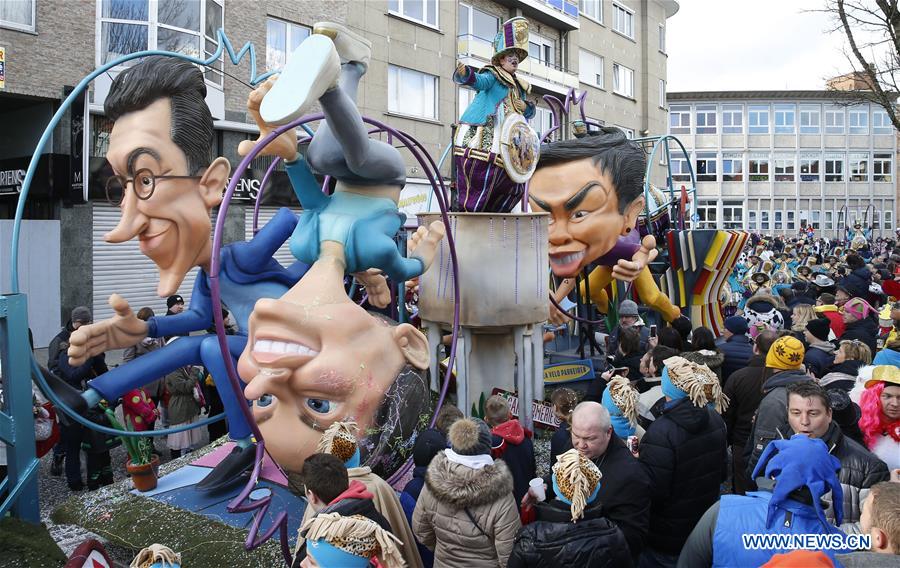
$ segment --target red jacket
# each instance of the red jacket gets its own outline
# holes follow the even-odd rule
[[[815,311],[820,314],[828,318],[830,322],[830,326],[836,337],[840,337],[844,334],[845,328],[845,323],[843,319],[843,316],[835,305],[825,305],[816,307]]]

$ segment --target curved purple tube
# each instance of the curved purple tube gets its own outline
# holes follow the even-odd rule
[[[262,201],[264,190],[269,178],[274,171],[281,160],[281,157],[276,157],[266,171],[262,180],[261,180],[259,189],[256,200],[255,200],[252,226],[252,234],[255,235],[258,231],[258,222],[260,206]]]

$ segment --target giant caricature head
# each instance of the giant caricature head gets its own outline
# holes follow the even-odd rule
[[[170,57],[153,56],[123,71],[114,79],[104,105],[106,116],[115,122],[110,134],[107,158],[116,176],[108,187],[111,201],[121,201],[122,218],[116,228],[104,237],[109,242],[122,242],[138,237],[142,252],[154,261],[161,273],[157,293],[163,298],[176,292],[186,273],[195,266],[208,267],[210,260],[210,210],[219,203],[230,171],[229,161],[220,157],[213,160],[214,134],[212,116],[205,102],[206,88],[202,72],[193,64]]]
[[[529,199],[536,210],[550,213],[549,228],[549,253],[551,269],[558,276],[573,276],[590,263],[610,251],[619,239],[634,230],[637,217],[644,208],[643,183],[646,161],[644,151],[617,129],[605,127],[587,137],[542,145],[538,167],[529,184]]]
[[[356,421],[362,436],[360,444],[364,462],[372,466],[375,455],[388,470],[386,445],[390,439],[404,437],[408,440],[420,416],[429,406],[428,384],[423,370],[428,368],[429,353],[424,335],[410,324],[397,325],[369,313],[347,297],[342,285],[343,267],[339,265],[323,276],[323,265],[335,261],[327,258],[316,262],[303,279],[279,299],[259,299],[249,321],[249,339],[238,365],[238,372],[247,383],[244,396],[253,402],[253,412],[269,452],[277,463],[290,472],[298,472],[307,456],[313,454],[323,431],[336,421]]]

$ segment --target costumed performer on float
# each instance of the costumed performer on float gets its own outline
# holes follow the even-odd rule
[[[453,82],[474,89],[477,94],[460,119],[453,143],[453,149],[456,171],[456,190],[453,211],[509,213],[521,199],[525,190],[525,183],[533,171],[538,158],[539,142],[535,133],[525,121],[535,115],[535,103],[525,100],[531,85],[515,75],[519,64],[528,57],[528,21],[520,16],[504,22],[494,40],[494,54],[489,65],[477,70],[470,66],[460,63],[453,75]],[[507,131],[515,132],[512,137],[506,135]]]
[[[122,71],[113,81],[104,104],[106,116],[114,121],[106,157],[114,172],[106,187],[109,200],[121,208],[121,218],[115,229],[105,235],[106,242],[119,243],[138,238],[142,252],[158,266],[160,277],[157,292],[161,298],[175,294],[189,270],[201,267],[193,289],[189,308],[176,315],[138,319],[125,299],[114,293],[108,301],[117,314],[109,319],[80,327],[70,338],[68,353],[70,364],[77,365],[99,353],[135,345],[147,337],[184,336],[180,340],[120,366],[89,382],[83,394],[54,379],[51,384],[66,403],[82,414],[102,399],[114,401],[129,391],[187,365],[203,365],[209,370],[223,402],[231,438],[237,443],[231,453],[198,484],[196,489],[213,491],[241,480],[240,474],[251,467],[256,457],[250,428],[240,407],[247,402],[232,391],[216,334],[188,335],[212,327],[214,310],[208,273],[211,263],[211,210],[219,205],[232,167],[225,158],[211,156],[216,141],[213,120],[205,101],[206,89],[202,71],[189,62],[165,56],[151,56]],[[250,312],[259,298],[280,297],[296,283],[308,266],[298,262],[286,270],[272,257],[294,230],[298,218],[284,207],[249,241],[227,245],[221,249],[219,278],[222,301],[228,305],[238,326],[237,334],[226,336],[230,353],[235,361],[246,345]]]
[[[682,314],[659,289],[648,267],[658,253],[653,235],[629,242],[625,237],[632,237],[638,216],[645,208],[643,186],[646,158],[642,149],[617,128],[602,127],[599,131],[583,138],[550,143],[542,146],[539,165],[529,184],[529,199],[535,211],[550,212],[548,231],[550,267],[554,274],[564,278],[554,295],[558,302],[570,293],[581,270],[592,263],[599,265],[589,275],[591,299],[605,313],[606,294],[604,289],[612,280],[633,281],[640,300],[661,314],[666,321],[672,321]],[[551,304],[549,317],[555,324],[564,322],[566,317]]]
[[[305,459],[314,452],[323,432],[336,421],[354,421],[365,435],[360,441],[362,463],[389,470],[384,464],[403,457],[389,445],[407,440],[419,421],[421,407],[429,405],[427,370],[430,356],[425,336],[414,327],[371,314],[349,298],[344,287],[344,273],[380,269],[399,281],[421,274],[432,262],[445,230],[439,221],[412,234],[409,243],[410,258],[402,258],[392,238],[402,222],[395,203],[405,179],[404,161],[394,147],[369,138],[352,98],[371,55],[368,42],[338,24],[324,22],[315,25],[313,34],[298,47],[279,78],[265,82],[250,95],[248,109],[260,128],[260,140],[274,130],[274,124],[290,121],[318,99],[327,119],[315,133],[306,159],[298,153],[296,136],[291,130],[274,139],[261,153],[281,156],[304,208],[291,242],[292,252],[313,262],[305,277],[280,298],[259,300],[249,320],[249,340],[237,367],[246,384],[245,397],[253,402],[254,415],[271,457],[288,472],[299,472]],[[334,195],[324,197],[307,168],[298,168],[308,161],[311,168],[338,179]],[[255,142],[246,142],[239,150],[248,154]],[[389,295],[382,275],[375,275]]]

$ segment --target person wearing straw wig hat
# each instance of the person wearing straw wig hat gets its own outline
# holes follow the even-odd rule
[[[360,515],[343,516],[336,512],[323,512],[304,523],[301,532],[307,540],[307,556],[300,566],[304,568],[310,567],[335,568],[365,568],[373,564],[377,567],[400,568],[407,566],[400,551],[401,542],[392,534],[367,517]]]
[[[722,392],[718,376],[707,367],[676,356],[665,360],[661,383],[666,400],[662,413],[649,427],[641,442],[639,460],[650,478],[651,506],[648,538],[638,566],[674,566],[691,530],[704,513],[719,498],[720,484],[727,476],[727,436],[725,423],[719,414],[727,408],[728,401]]]
[[[628,379],[617,375],[609,381],[602,395],[601,404],[609,411],[612,425],[616,435],[627,441],[633,436],[639,441],[646,431],[638,425],[638,410],[639,394]]]
[[[618,568],[632,565],[627,543],[621,530],[603,514],[603,506],[597,498],[602,481],[602,474],[595,464],[573,448],[558,456],[552,470],[552,480],[555,496],[551,501],[538,503],[535,508],[537,520],[521,529],[517,535],[514,547],[507,566],[511,568],[522,568],[534,566],[563,566],[599,568],[603,567]]]

